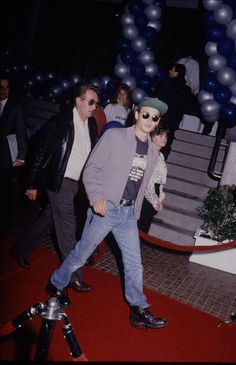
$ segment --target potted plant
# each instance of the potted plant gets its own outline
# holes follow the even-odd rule
[[[209,189],[207,197],[197,209],[197,213],[203,221],[202,227],[196,230],[195,237],[195,246],[208,245],[214,245],[236,240],[236,185],[221,185],[217,187]],[[198,263],[215,268],[236,274],[236,248],[226,249],[227,250],[218,251],[194,253],[190,256],[190,261]]]

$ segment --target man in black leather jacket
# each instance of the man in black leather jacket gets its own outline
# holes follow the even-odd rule
[[[43,134],[40,145],[34,159],[30,170],[28,186],[26,193],[27,197],[31,200],[37,199],[38,190],[42,187],[47,190],[51,210],[59,248],[62,260],[66,257],[73,247],[76,242],[76,229],[75,198],[78,191],[78,187],[83,168],[91,150],[96,143],[98,138],[96,121],[92,114],[98,104],[99,92],[97,88],[89,84],[76,87],[74,91],[73,105],[68,104],[64,112],[54,116],[51,119],[44,128]],[[91,286],[85,283],[83,280],[82,270],[78,270],[72,278],[69,286],[77,292],[83,292],[91,290]],[[12,254],[16,256],[17,247],[13,247]]]

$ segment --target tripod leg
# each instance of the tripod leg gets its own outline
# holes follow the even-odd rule
[[[63,315],[65,322],[65,324],[63,328],[63,332],[64,334],[70,349],[74,361],[88,361],[84,354],[83,354],[81,349],[77,340],[68,316],[64,313]]]
[[[55,320],[50,320],[43,318],[42,319],[39,336],[38,338],[34,361],[46,361],[48,357],[48,353],[55,325]]]

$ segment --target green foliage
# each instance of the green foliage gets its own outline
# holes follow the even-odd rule
[[[220,242],[227,240],[236,240],[236,189],[235,185],[223,185],[216,188],[209,189],[207,197],[199,208],[197,208],[197,212],[199,216],[204,222],[201,228],[210,235],[211,238]]]

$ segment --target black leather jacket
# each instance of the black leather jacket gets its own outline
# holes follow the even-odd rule
[[[40,139],[40,146],[31,164],[30,172],[29,174],[28,189],[39,189],[42,187],[53,191],[58,192],[60,188],[71,151],[74,139],[73,111],[71,110],[64,113],[53,116],[43,129]],[[98,137],[96,120],[91,116],[88,120],[88,124],[91,143],[91,150],[97,142]]]

